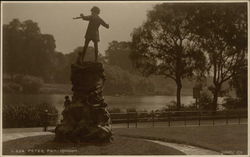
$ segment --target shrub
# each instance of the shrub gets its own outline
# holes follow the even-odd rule
[[[183,110],[188,111],[193,111],[198,109],[198,106],[196,108],[196,103],[192,103],[187,106],[185,106],[184,105]],[[198,105],[198,101],[197,104]]]
[[[40,89],[41,88],[43,84],[43,80],[40,78],[34,76],[26,75],[16,75],[14,78],[14,82],[20,84],[22,87],[22,92],[25,93],[39,93]]]
[[[241,99],[237,98],[236,98],[229,97],[225,98],[222,104],[223,107],[226,107],[224,108],[230,110],[234,109],[245,108],[245,107],[244,103],[243,105]]]
[[[201,93],[200,98],[198,100],[198,104],[200,109],[203,110],[209,110],[211,108],[212,100],[213,102],[211,94],[208,93],[208,91],[204,91],[202,92]]]
[[[49,104],[39,104],[35,105],[29,104],[7,104],[9,105],[3,104],[3,126],[4,128],[23,127],[34,127],[43,126],[43,125],[45,122],[44,116],[45,110],[48,110],[48,113],[57,114],[59,114],[58,113],[57,109],[53,106]],[[58,116],[56,116],[52,118],[49,124],[51,125],[55,125],[57,121]]]
[[[122,110],[119,108],[108,108],[109,113],[122,113]]]
[[[18,93],[22,92],[23,89],[21,85],[17,83],[13,82],[7,82],[9,83],[4,83],[3,86],[3,92],[6,93]]]
[[[167,106],[163,108],[159,111],[165,112],[166,111],[178,110],[177,109],[177,102],[175,101],[171,101],[165,105]]]
[[[137,112],[135,108],[127,108],[127,112]]]

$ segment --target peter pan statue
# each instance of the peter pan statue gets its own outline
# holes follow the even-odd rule
[[[85,36],[85,43],[82,52],[78,54],[77,63],[78,64],[82,64],[84,60],[85,54],[88,47],[90,41],[92,40],[94,44],[95,52],[95,62],[97,62],[98,54],[98,43],[100,40],[99,34],[99,30],[98,30],[100,25],[101,25],[108,29],[109,28],[109,24],[107,24],[100,16],[99,18],[100,10],[98,7],[94,6],[91,10],[91,15],[87,16],[85,16],[82,14],[80,14],[80,17],[76,17],[72,19],[82,19],[88,21],[89,21],[88,27]]]

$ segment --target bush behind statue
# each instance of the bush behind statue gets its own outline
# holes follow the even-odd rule
[[[241,100],[243,99],[237,98],[236,98],[229,97],[225,98],[223,103],[222,106],[226,108],[228,110],[243,109],[247,109],[247,105],[245,104],[248,103]]]
[[[45,112],[45,110],[48,110],[48,113],[53,114],[58,114],[58,112],[56,108],[52,105],[43,103],[45,104],[3,104],[3,128],[24,127],[39,127],[44,125],[45,122],[46,124],[46,118],[44,118]],[[55,125],[57,121],[58,117],[56,116],[52,116],[54,117],[50,118],[49,125]]]
[[[17,74],[19,75],[15,75],[12,79],[4,79],[4,83],[3,90],[5,93],[38,93],[40,92],[40,88],[42,87],[44,83],[42,79],[41,78],[29,75],[23,75]]]

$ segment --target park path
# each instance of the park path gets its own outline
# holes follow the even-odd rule
[[[15,133],[3,134],[2,137],[2,141],[4,142],[17,139],[21,138],[35,136],[46,135],[55,134],[51,132],[23,132],[21,133]]]
[[[174,143],[166,142],[155,140],[145,140],[148,141],[158,144],[169,147],[176,149],[182,152],[187,155],[223,155],[220,153],[212,150],[206,149],[199,147],[183,144]]]

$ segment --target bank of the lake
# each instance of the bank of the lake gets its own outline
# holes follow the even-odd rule
[[[163,108],[164,107],[169,103],[176,100],[176,96],[104,96],[105,100],[105,102],[107,102],[109,108],[118,108],[122,110],[131,109],[129,108],[134,108],[137,110],[147,110],[149,111]],[[57,109],[61,112],[63,108],[63,106],[65,94],[4,94],[3,97],[3,103],[8,104],[19,104],[23,103],[28,104],[32,104],[47,103],[55,105]],[[182,96],[182,103],[186,105],[190,104],[195,101],[192,96]]]

